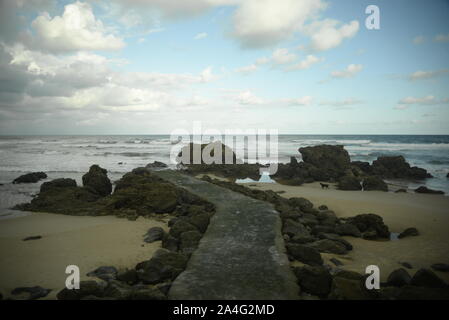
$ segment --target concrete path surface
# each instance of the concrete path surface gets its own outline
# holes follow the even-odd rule
[[[289,262],[285,253],[284,243],[281,232],[281,221],[279,215],[273,208],[271,204],[250,198],[238,193],[172,170],[153,172],[162,178],[188,190],[192,193],[204,198],[216,206],[216,212],[211,219],[209,226],[198,247],[192,255],[185,271],[178,276],[173,283],[169,292],[169,299],[179,299],[208,300],[218,299],[241,300],[246,299],[250,300],[299,299],[299,288],[296,283],[296,279],[289,266]]]

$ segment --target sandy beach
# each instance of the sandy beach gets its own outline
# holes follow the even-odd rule
[[[2,256],[0,263],[0,290],[4,297],[9,297],[12,289],[23,286],[39,286],[54,290],[44,299],[56,299],[56,293],[64,287],[66,276],[65,272],[66,266],[73,264],[80,268],[81,280],[93,279],[85,275],[100,266],[110,265],[119,268],[134,268],[137,263],[151,258],[155,250],[160,247],[160,241],[149,244],[143,242],[143,236],[150,227],[159,226],[167,230],[166,222],[141,217],[135,221],[130,221],[112,216],[91,217],[87,216],[73,216],[43,213],[34,213],[28,216],[9,219],[0,221],[0,249]],[[41,235],[42,239],[26,241],[21,240],[27,236]]]
[[[338,217],[348,217],[363,213],[374,213],[380,215],[393,233],[399,233],[409,227],[416,227],[421,234],[416,237],[410,237],[392,241],[372,241],[351,237],[345,237],[355,248],[345,256],[322,254],[326,261],[334,256],[344,263],[343,269],[364,273],[367,265],[379,265],[382,281],[386,280],[390,272],[402,266],[398,262],[408,262],[414,267],[408,272],[413,274],[420,268],[428,268],[435,263],[449,263],[449,235],[447,231],[449,223],[449,197],[438,195],[373,191],[337,191],[333,185],[330,189],[322,190],[318,182],[299,186],[289,186],[272,183],[250,183],[245,185],[249,187],[262,190],[285,191],[281,195],[288,198],[293,197],[304,197],[313,202],[315,206],[326,205],[335,212]],[[447,281],[449,280],[449,274],[436,271],[439,276]]]

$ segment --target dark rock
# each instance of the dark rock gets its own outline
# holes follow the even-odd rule
[[[407,190],[402,188],[397,190],[396,189],[395,193],[407,193]]]
[[[29,204],[22,205],[16,208],[20,210],[57,213],[73,215],[94,215],[98,214],[96,202],[100,197],[99,195],[86,188],[76,186],[75,180],[71,179],[56,179],[42,184],[40,190],[41,190],[37,197],[33,198]]]
[[[23,239],[22,240],[22,241],[37,240],[42,238],[43,237],[39,235],[37,236],[30,236]]]
[[[376,240],[378,239],[378,235],[376,231],[374,230],[369,230],[367,231],[362,234],[362,238],[366,240]]]
[[[432,288],[443,288],[447,287],[446,283],[438,277],[435,273],[428,269],[419,269],[412,278],[411,282],[410,284],[414,286]]]
[[[366,289],[362,280],[352,279],[336,275],[333,279],[331,287],[331,291],[327,299],[336,300],[369,300],[373,298]]]
[[[125,283],[116,280],[112,280],[110,281],[109,281],[103,293],[104,297],[110,297],[119,300],[124,300],[128,299],[131,294],[133,288]]]
[[[180,235],[179,249],[182,253],[187,254],[191,254],[197,247],[200,240],[202,236],[202,234],[195,230],[193,231],[189,231],[185,232]]]
[[[165,231],[160,227],[151,227],[144,236],[144,242],[149,243],[150,243],[161,240],[163,239]]]
[[[339,235],[346,236],[361,237],[361,233],[357,226],[353,224],[348,223],[344,223],[344,224],[337,225],[335,228],[335,233],[337,233]]]
[[[183,220],[179,220],[172,226],[169,232],[169,234],[175,238],[179,239],[181,234],[185,232],[192,231],[198,231],[198,230],[195,226],[188,222]]]
[[[338,267],[339,266],[343,266],[343,263],[339,260],[335,258],[331,258],[330,260],[334,265]]]
[[[313,207],[313,203],[306,199],[301,197],[293,197],[288,199],[288,203],[291,207],[298,208],[302,211],[305,212],[309,212]]]
[[[384,225],[383,218],[375,214],[361,214],[356,216],[352,217],[347,220],[347,223],[355,225],[359,230],[359,231],[363,233],[369,231],[376,231],[379,238],[385,238],[390,239],[390,234],[388,226]]]
[[[372,174],[372,170],[371,165],[369,162],[357,161],[352,161],[351,164],[351,166],[357,168],[362,174],[366,175],[370,175]]]
[[[345,245],[340,242],[327,239],[323,239],[309,244],[307,245],[321,252],[325,253],[342,254],[346,254],[347,252]]]
[[[339,179],[338,182],[337,188],[340,190],[350,190],[357,191],[362,189],[362,187],[358,178],[354,176],[344,176]]]
[[[103,297],[104,287],[100,284],[92,280],[90,281],[80,281],[80,289],[69,289],[65,288],[58,292],[57,297],[58,300],[79,300],[87,296],[92,295],[98,297]]]
[[[430,189],[424,186],[421,186],[416,189],[415,190],[416,193],[434,194],[444,194],[444,192],[442,191]]]
[[[203,155],[210,157],[211,163],[207,164],[216,164],[220,165],[225,164],[236,164],[237,162],[236,156],[232,149],[218,141],[217,141],[206,144],[201,144],[201,145],[192,143],[182,148],[178,155],[178,162],[185,165],[191,165],[206,164],[203,158]],[[222,155],[218,154],[215,157],[215,151],[219,151]],[[194,160],[198,160],[195,164]]]
[[[321,255],[316,249],[300,244],[289,244],[285,247],[287,247],[287,251],[290,256],[299,261],[313,266],[319,266],[323,264],[323,261]]]
[[[77,185],[75,180],[74,179],[64,178],[58,178],[60,179],[55,179],[51,181],[43,183],[40,188],[40,192],[43,193],[56,188],[65,188],[76,187]]]
[[[289,235],[291,238],[297,236],[310,236],[310,234],[306,227],[300,223],[290,219],[286,219],[283,224],[282,233],[285,234]]]
[[[328,207],[325,205],[321,205],[317,208],[320,210],[328,210]]]
[[[150,163],[146,165],[146,168],[164,168],[168,167],[168,165],[162,162],[156,161],[152,162],[154,163]]]
[[[334,226],[324,225],[318,225],[312,228],[312,234],[318,235],[320,233],[336,233],[335,228]]]
[[[397,287],[401,287],[410,284],[412,278],[406,270],[402,268],[399,268],[390,273],[387,280],[388,285]]]
[[[199,213],[189,218],[188,221],[189,222],[194,226],[202,233],[203,233],[206,231],[209,224],[210,219],[210,215],[207,213]]]
[[[17,295],[25,293],[28,293],[29,295],[28,299],[31,300],[35,300],[40,298],[45,297],[51,292],[51,289],[45,289],[39,286],[36,286],[32,287],[22,287],[16,288],[10,292],[13,295]]]
[[[353,246],[346,240],[340,237],[339,235],[331,233],[319,233],[318,236],[321,239],[326,239],[334,241],[339,242],[344,245],[347,250],[352,250],[353,248]]]
[[[154,284],[168,280],[172,280],[183,271],[186,266],[187,258],[183,254],[177,253],[163,249],[158,249],[155,253],[151,259],[135,267],[138,269],[138,278],[145,283],[150,284]]]
[[[431,266],[431,268],[437,271],[444,272],[449,272],[449,264],[440,263],[436,263]]]
[[[373,161],[372,168],[373,173],[380,176],[384,178],[423,179],[427,178],[432,177],[426,170],[421,168],[415,167],[411,167],[405,160],[403,156],[385,156],[379,157]]]
[[[376,176],[369,176],[364,179],[362,185],[364,191],[371,191],[375,190],[382,191],[388,191],[388,187],[386,183],[380,178]]]
[[[299,148],[299,152],[301,153],[303,161],[306,163],[321,169],[328,175],[332,178],[338,178],[344,174],[345,170],[349,169],[350,165],[350,158],[348,153],[342,145],[317,145],[319,146],[314,146]]]
[[[174,252],[178,251],[179,242],[178,239],[168,234],[164,234],[164,236],[162,240],[162,248],[166,249],[170,251],[174,251]]]
[[[92,165],[89,170],[89,172],[83,175],[82,180],[84,186],[91,189],[97,193],[101,196],[105,196],[109,195],[112,191],[112,184],[107,175],[107,170],[102,168],[97,165]]]
[[[120,281],[124,282],[129,285],[132,285],[138,283],[137,272],[135,269],[131,269],[129,270],[125,270],[117,273],[116,279]]]
[[[298,284],[299,284],[302,291],[321,297],[325,297],[329,294],[331,287],[332,281],[332,277],[327,269],[321,266],[305,266],[293,268],[293,270],[298,280]]]
[[[102,266],[88,273],[87,272],[87,276],[94,277],[107,281],[111,280],[116,279],[117,274],[117,270],[115,267],[111,266]]]
[[[399,240],[400,239],[406,237],[413,236],[417,236],[419,235],[419,231],[416,228],[412,227],[413,228],[408,228],[406,229],[398,235]]]
[[[13,184],[26,183],[35,183],[43,179],[47,179],[47,175],[43,172],[32,172],[34,173],[30,173],[22,175],[15,179],[14,178]]]
[[[287,235],[285,234],[284,236],[288,237],[288,242],[300,244],[303,244],[313,242],[317,240],[316,238],[309,234],[307,234],[295,235],[295,236],[291,238]]]

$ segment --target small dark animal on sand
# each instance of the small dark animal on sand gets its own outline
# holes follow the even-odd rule
[[[328,189],[329,188],[329,184],[325,184],[321,183],[320,184],[322,188],[322,189],[326,189],[327,188]]]

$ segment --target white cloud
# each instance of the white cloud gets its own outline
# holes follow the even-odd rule
[[[425,39],[424,36],[417,36],[413,39],[413,43],[416,45],[418,45],[424,43]]]
[[[270,59],[266,57],[262,57],[257,59],[256,60],[255,64],[258,65],[262,65],[266,64],[270,62]]]
[[[292,62],[296,60],[297,56],[294,54],[289,52],[288,49],[284,48],[279,48],[274,51],[272,55],[271,61],[275,64],[281,65],[282,64],[287,64]]]
[[[313,55],[309,55],[304,59],[300,61],[300,62],[289,67],[289,70],[302,70],[310,68],[313,65],[323,60]]]
[[[51,18],[49,14],[45,12],[38,16],[31,24],[36,33],[37,37],[35,45],[42,49],[56,52],[63,51],[92,50],[117,50],[123,48],[125,44],[122,39],[108,32],[102,22],[95,17],[91,7],[88,3],[84,3],[77,1],[76,3],[65,5],[63,15]]]
[[[355,105],[363,103],[361,100],[353,98],[347,98],[343,100],[324,101],[322,101],[321,100],[320,105],[327,105],[337,107],[345,107],[353,105]]]
[[[447,34],[439,34],[435,36],[434,41],[439,42],[449,42],[449,33]]]
[[[349,78],[353,77],[363,69],[363,66],[360,64],[349,64],[344,70],[336,71],[331,72],[331,77],[336,78]]]
[[[304,23],[327,6],[322,0],[305,0],[301,1],[295,0],[247,0],[242,2],[235,12],[233,18],[233,28],[232,35],[240,42],[243,47],[263,47],[275,45],[281,41],[289,38],[302,27]]]
[[[311,47],[313,50],[320,51],[328,50],[334,48],[338,46],[342,43],[344,39],[348,39],[353,37],[359,29],[359,22],[355,20],[347,24],[343,24],[337,20],[331,19],[326,19],[321,21],[316,21],[307,26],[303,27],[303,32],[311,37]]]
[[[256,64],[250,64],[252,65],[245,66],[238,68],[235,70],[237,73],[248,74],[255,72],[258,68]]]
[[[207,37],[208,35],[207,33],[203,32],[201,33],[199,33],[195,35],[194,39],[197,40],[203,39]]]
[[[285,103],[290,106],[307,106],[311,104],[313,100],[314,99],[310,96],[303,96],[305,97],[295,98],[289,98],[281,99],[280,101],[281,103]]]
[[[399,100],[398,104],[401,105],[415,105],[413,104],[420,105],[433,105],[441,103],[441,102],[437,100],[434,96],[430,95],[423,97],[412,97],[410,96]]]
[[[242,105],[257,105],[264,104],[265,100],[257,96],[253,93],[251,91],[247,90],[239,93],[235,96],[234,100],[238,103]]]
[[[447,69],[440,69],[442,70],[426,71],[421,71],[421,70],[414,72],[408,76],[409,80],[415,81],[416,80],[428,79],[435,78],[449,72],[449,70]]]

